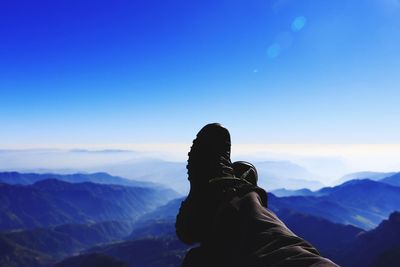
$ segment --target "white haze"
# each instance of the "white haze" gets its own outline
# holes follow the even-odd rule
[[[60,173],[105,171],[111,174],[134,179],[156,182],[168,185],[183,193],[187,191],[188,185],[186,178],[185,162],[190,144],[138,144],[126,145],[93,145],[59,146],[55,148],[24,147],[18,148],[7,148],[0,150],[0,171],[60,172]],[[326,185],[332,185],[338,182],[341,177],[352,172],[370,171],[381,172],[395,172],[400,171],[400,145],[380,145],[376,144],[360,145],[330,145],[262,144],[241,144],[232,146],[232,160],[245,160],[253,162],[260,171],[260,181],[267,186],[271,184],[271,179],[277,179],[281,177],[285,187],[294,188],[304,185],[313,189]],[[298,181],[283,180],[288,178],[301,179]],[[278,183],[277,187],[282,185]]]

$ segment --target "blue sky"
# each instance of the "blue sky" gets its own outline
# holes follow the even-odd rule
[[[234,143],[400,143],[399,101],[400,95],[400,2],[395,0],[306,0],[302,1],[288,0],[158,1],[61,1],[7,1],[0,10],[0,145],[25,145],[155,143],[188,143],[203,124],[216,121],[224,123],[232,131]]]

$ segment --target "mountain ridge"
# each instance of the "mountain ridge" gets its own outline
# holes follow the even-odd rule
[[[114,176],[109,174],[105,172],[83,173],[60,174],[50,173],[26,173],[14,171],[8,172],[0,172],[0,182],[10,184],[19,184],[26,185],[33,184],[37,182],[42,180],[53,179],[74,183],[86,182],[90,182],[102,184],[115,184],[128,186],[141,187],[164,187],[163,185],[150,182],[138,181],[125,178],[118,176]]]
[[[17,185],[1,184],[0,189],[0,229],[4,230],[8,229],[44,227],[54,225],[69,223],[89,223],[114,220],[136,220],[139,216],[178,196],[170,192],[151,188],[101,184],[97,184],[89,182],[81,183],[71,183],[54,179],[40,181],[32,185]]]

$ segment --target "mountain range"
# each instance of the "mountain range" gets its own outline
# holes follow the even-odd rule
[[[52,179],[44,175],[8,173],[8,181],[12,180],[14,184],[0,183],[0,266],[84,267],[99,266],[131,267],[166,266],[180,266],[182,259],[189,247],[176,240],[174,224],[177,212],[183,198],[173,191],[157,184],[123,185],[109,182],[113,181],[126,182],[124,178],[97,173],[93,174],[59,175],[64,180]],[[269,193],[268,206],[297,234],[315,245],[323,255],[329,257],[342,266],[355,267],[368,266],[372,267],[391,266],[400,250],[400,213],[396,212],[400,210],[400,188],[397,184],[400,178],[397,173],[376,181],[368,179],[352,180],[337,186],[323,188],[315,191],[307,190],[279,190]],[[82,181],[82,179],[99,179],[98,183]]]
[[[186,162],[179,162],[167,161],[154,158],[136,159],[135,153],[107,151],[92,152],[84,151],[72,151],[74,160],[86,155],[95,156],[100,163],[104,161],[103,156],[110,160],[99,165],[75,169],[68,169],[61,172],[78,172],[74,174],[58,174],[61,170],[55,174],[53,169],[34,169],[28,174],[24,168],[24,173],[12,171],[6,172],[0,172],[0,182],[7,183],[31,184],[40,180],[47,179],[56,179],[71,182],[89,182],[138,186],[151,186],[151,183],[168,187],[182,194],[187,194],[189,187],[187,180]],[[261,186],[270,190],[281,188],[294,189],[308,188],[314,190],[321,189],[324,185],[318,181],[318,177],[307,169],[295,163],[288,161],[262,161],[254,163],[259,173],[259,182]],[[61,157],[60,151],[52,155],[55,157]],[[135,158],[124,160],[128,155]],[[38,156],[39,151],[35,151],[34,156]],[[81,161],[88,161],[85,156]]]
[[[352,180],[336,187],[324,188],[315,192],[310,196],[293,196],[278,198],[271,194],[269,200],[269,205],[272,210],[277,211],[284,209],[290,209],[304,214],[308,214],[327,219],[333,222],[344,224],[350,224],[365,229],[371,229],[375,227],[391,213],[400,209],[400,187],[393,186],[382,182],[367,180]]]
[[[357,172],[348,174],[340,178],[337,182],[337,184],[341,184],[348,181],[352,180],[367,179],[377,181],[379,181],[387,177],[388,177],[392,176],[396,174],[396,172],[376,172],[367,171],[363,172]]]
[[[369,267],[388,266],[397,266],[399,261],[398,258],[400,250],[400,212],[395,212],[390,215],[388,219],[380,223],[378,227],[370,231],[359,234],[350,244],[335,251],[332,251],[332,257],[334,257],[338,263],[344,266],[365,266]]]
[[[400,244],[400,213],[397,212],[390,215],[389,219],[385,220],[376,228],[370,231],[364,231],[355,227],[336,224],[330,222],[326,220],[315,217],[292,213],[282,214],[280,216],[293,231],[298,235],[304,238],[317,247],[323,256],[328,257],[341,266],[346,267],[377,267],[396,266]],[[163,235],[158,234],[157,238],[149,236],[129,241],[102,246],[94,247],[82,255],[88,257],[99,254],[105,255],[124,262],[129,266],[155,267],[156,266],[180,266],[183,256],[189,247],[182,245],[175,236],[167,234]],[[71,267],[76,267],[81,265],[68,265]],[[174,227],[171,223],[169,227]]]
[[[132,230],[132,223],[111,221],[113,222],[105,222],[94,224],[69,224],[53,227],[39,228],[28,230],[6,232],[0,233],[0,266],[19,266],[23,267],[28,266],[51,266],[59,260],[83,250],[99,244],[119,241],[129,234]]]
[[[389,184],[395,186],[400,186],[400,173],[395,173],[394,175],[388,176],[380,180],[381,182]]]
[[[171,190],[145,187],[136,187],[116,185],[97,184],[89,182],[81,183],[71,183],[53,179],[48,179],[37,182],[31,185],[20,185],[0,184],[0,229],[5,230],[28,228],[43,227],[69,223],[75,224],[84,223],[90,223],[115,220],[132,221],[149,211],[173,198],[179,196]]]
[[[161,187],[161,185],[149,182],[132,180],[124,178],[117,176],[113,176],[105,172],[91,173],[60,174],[48,173],[38,174],[40,173],[31,173],[9,172],[0,172],[0,183],[13,184],[30,185],[43,180],[54,179],[67,182],[74,183],[91,182],[101,184],[112,184],[128,186],[141,187]]]

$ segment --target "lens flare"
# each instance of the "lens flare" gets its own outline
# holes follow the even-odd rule
[[[281,46],[279,44],[275,43],[270,46],[269,47],[267,51],[267,53],[268,57],[272,59],[278,57],[280,55],[281,51]]]
[[[291,27],[293,32],[298,32],[302,30],[306,25],[307,21],[305,17],[303,16],[297,16],[292,23]]]

